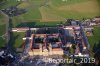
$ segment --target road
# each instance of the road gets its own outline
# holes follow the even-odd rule
[[[83,38],[84,41],[87,47],[89,48],[89,43],[85,33],[83,29],[84,29],[84,28],[80,22],[79,22],[82,34]]]
[[[88,50],[90,47],[87,37],[84,31],[84,25],[83,27],[80,21],[79,23],[81,30],[81,31],[83,38],[84,43],[86,47],[89,47],[84,51],[89,54],[89,58],[90,56],[90,52]]]

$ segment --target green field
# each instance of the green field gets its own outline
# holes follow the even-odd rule
[[[11,44],[14,44],[12,46],[15,48],[22,48],[22,46],[24,42],[22,38],[26,37],[25,36],[25,34],[26,33],[22,32],[17,33],[19,32],[14,32],[12,35],[12,39],[11,37],[12,41],[11,39]]]
[[[92,18],[96,16],[99,16],[100,14],[100,3],[99,3],[100,1],[98,0],[31,0],[19,2],[15,0],[7,0],[9,1],[5,1],[4,3],[5,4],[0,4],[1,5],[0,8],[1,9],[6,8],[12,6],[18,6],[16,7],[26,9],[27,12],[21,15],[13,17],[13,23],[14,27],[21,23],[26,22],[34,22],[32,21],[39,22],[53,22],[53,24],[55,20],[55,22],[60,21],[64,21],[64,20],[69,18],[78,19],[88,18]]]
[[[5,38],[1,37],[5,34],[5,28],[6,30],[5,23],[4,25],[0,25],[0,48],[3,47],[5,47],[5,42],[6,44]]]
[[[16,7],[21,8],[23,8],[27,10],[28,11],[24,14],[14,17],[13,18],[13,25],[16,26],[22,22],[22,23],[25,22],[33,22],[33,21],[37,23],[38,22],[39,22],[38,24],[41,22],[52,22],[56,21],[54,22],[61,21],[65,21],[65,19],[71,18],[76,19],[91,18],[96,17],[94,16],[99,16],[100,14],[100,5],[99,0],[69,0],[65,1],[61,0],[31,0],[23,2],[22,2]]]
[[[13,17],[13,23],[14,27],[21,23],[26,22],[33,22],[33,21],[37,23],[38,22],[39,22],[38,24],[41,22],[51,22],[64,21],[69,18],[77,19],[90,18],[94,18],[95,16],[99,16],[100,14],[100,0],[31,0],[18,2],[17,0],[8,0],[3,3],[5,4],[1,4],[0,9],[6,8],[12,6],[18,6],[16,7],[26,9],[27,12],[21,15]],[[40,23],[42,24],[44,24],[44,23]]]
[[[13,32],[13,34],[12,32],[10,36],[9,47],[15,51],[16,52],[22,52],[24,48],[25,42],[23,39],[25,36],[25,32]]]
[[[90,46],[89,50],[92,57],[94,57],[94,53],[98,50],[99,47],[100,49],[100,26],[96,26],[94,27],[93,36],[89,36],[88,39]]]
[[[0,9],[2,9],[7,8],[11,6],[15,6],[21,3],[16,0],[2,0],[4,1],[0,2]]]
[[[100,26],[96,26],[98,27],[94,27],[93,36],[88,37],[89,42],[91,49],[92,50],[94,46],[99,47],[100,47]]]
[[[0,16],[0,47],[5,47],[5,42],[6,44],[5,40],[6,39],[2,37],[5,33],[6,29],[5,31],[6,28],[5,25],[6,27],[5,22],[5,18],[1,13]]]

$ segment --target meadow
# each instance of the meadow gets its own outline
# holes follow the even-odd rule
[[[22,23],[25,22],[40,22],[38,23],[43,22],[40,24],[44,24],[44,22],[53,22],[66,21],[64,20],[71,18],[69,19],[73,18],[71,19],[77,19],[82,20],[84,18],[94,18],[95,16],[99,16],[100,14],[100,5],[99,0],[28,0],[30,1],[25,1],[20,3],[17,7],[19,8],[23,8],[27,10],[28,11],[24,14],[17,16],[13,17],[13,23],[14,27],[15,27],[22,22]]]

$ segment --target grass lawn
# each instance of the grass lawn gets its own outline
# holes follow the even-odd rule
[[[22,48],[23,42],[24,42],[22,38],[26,37],[25,36],[25,34],[26,33],[22,32],[17,33],[19,32],[14,32],[13,35],[12,39],[13,47],[16,48]]]
[[[4,35],[6,30],[4,29],[6,29],[5,24],[4,25],[0,25],[0,47],[5,47],[5,43],[6,43],[5,39],[2,38],[2,35]]]
[[[5,47],[5,44],[6,42],[4,38],[2,38],[2,35],[4,35],[6,30],[5,18],[1,13],[0,16],[0,48],[3,47]]]
[[[6,42],[5,39],[4,40],[1,36],[5,34],[5,28],[6,30],[5,23],[4,25],[0,25],[0,48],[3,47],[5,47]]]
[[[5,16],[0,13],[0,25],[4,25],[5,23]]]
[[[4,33],[5,34],[6,29],[6,25],[4,24],[5,25],[0,25],[0,35],[1,37]]]
[[[3,47],[5,47],[6,43],[5,40],[0,37],[0,48]]]
[[[93,34],[95,35],[88,37],[88,38],[90,45],[90,46],[92,50],[95,43],[97,45],[100,41],[100,26],[98,26],[96,27],[95,25],[94,29],[93,33],[94,32]]]

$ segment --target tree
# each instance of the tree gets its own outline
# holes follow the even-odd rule
[[[74,44],[72,44],[72,48],[75,49],[76,49],[76,45]]]
[[[0,4],[1,4],[7,0],[0,0]]]
[[[95,52],[97,48],[96,44],[95,42],[92,50],[94,52]]]

